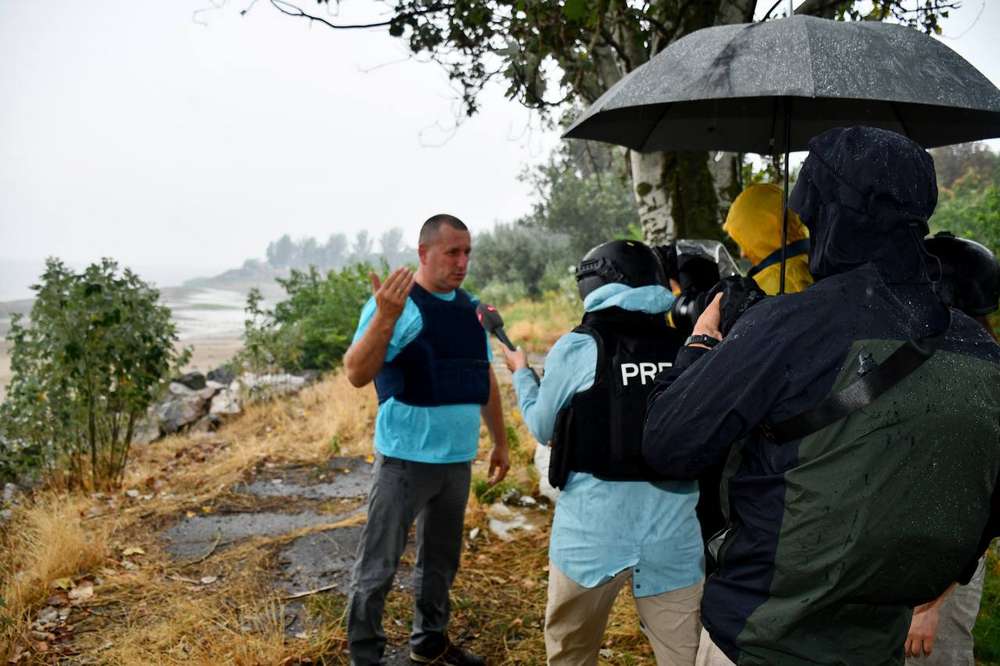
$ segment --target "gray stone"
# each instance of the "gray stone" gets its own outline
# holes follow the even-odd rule
[[[236,373],[229,367],[224,365],[211,371],[207,375],[207,379],[218,383],[224,385],[230,384],[236,377]]]
[[[22,494],[20,487],[14,483],[9,482],[4,485],[2,499],[4,504],[9,504],[15,502],[18,497]]]
[[[200,396],[194,393],[187,395],[178,395],[158,405],[156,409],[156,416],[159,422],[160,430],[166,434],[172,434],[193,423],[206,413],[208,406],[208,402]]]
[[[188,388],[196,391],[205,388],[206,384],[206,376],[199,372],[190,372],[172,380],[173,382],[181,384]]]
[[[362,531],[362,526],[353,526],[309,534],[294,540],[279,553],[279,562],[288,582],[284,586],[290,594],[335,584],[339,592],[345,594],[349,593],[350,572],[355,560],[355,556]]]
[[[146,445],[155,441],[161,437],[160,425],[154,408],[146,415],[141,418],[137,423],[134,429],[132,443],[140,445]]]
[[[286,373],[274,374],[263,374],[245,373],[238,378],[241,398],[252,400],[272,398],[278,396],[296,393],[305,386],[306,380],[302,377]]]
[[[216,392],[224,388],[228,385],[212,380],[206,381],[206,388],[212,389]]]
[[[326,594],[348,595],[352,568],[363,528],[358,525],[308,534],[296,539],[280,551],[278,561],[282,571],[279,586],[287,592],[292,594],[325,587],[331,585],[336,586]],[[311,629],[316,618],[309,618],[301,602],[293,601],[285,609],[293,619],[287,632],[293,634]],[[400,562],[393,584],[394,588],[413,593],[412,567],[405,562]],[[409,665],[408,650],[387,645],[384,664]],[[412,560],[414,556],[414,546],[411,540],[404,552],[404,559]]]
[[[248,485],[240,487],[239,491],[260,497],[294,497],[314,500],[359,498],[365,496],[371,481],[369,477],[359,474],[338,476],[334,481],[305,485],[292,482],[284,482],[276,485],[273,481],[258,480]]]
[[[212,398],[209,413],[215,415],[226,415],[237,414],[242,411],[242,407],[238,392],[230,388],[226,388],[221,390]]]
[[[211,400],[218,391],[218,389],[206,386],[206,387],[197,391],[196,394],[200,397],[205,400]]]
[[[249,484],[238,486],[236,491],[260,497],[283,497],[318,500],[364,498],[367,494],[371,481],[372,465],[360,458],[346,457],[337,457],[332,459],[321,469],[314,466],[286,468],[282,469],[280,477],[263,474]],[[321,473],[324,478],[319,480],[316,473]]]
[[[218,540],[223,544],[255,536],[277,536],[307,527],[335,522],[351,515],[333,515],[310,512],[293,513],[263,512],[261,513],[240,513],[199,516],[184,519],[162,533],[167,542],[166,549],[171,556],[181,559],[187,559],[204,554]]]
[[[169,384],[168,390],[170,395],[175,396],[189,396],[195,394],[194,390],[191,389],[185,385],[174,381]]]

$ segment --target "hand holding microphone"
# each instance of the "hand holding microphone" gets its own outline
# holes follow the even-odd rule
[[[538,382],[538,375],[528,365],[526,352],[522,349],[516,348],[505,333],[503,319],[495,307],[481,302],[477,307],[477,315],[482,326],[489,333],[495,335],[503,345],[502,349],[507,367],[512,373],[523,368],[529,368]]]

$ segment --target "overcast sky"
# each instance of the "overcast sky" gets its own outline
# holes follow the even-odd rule
[[[0,0],[0,300],[25,297],[46,256],[56,255],[77,266],[110,255],[163,286],[237,266],[247,257],[262,257],[267,243],[283,233],[324,239],[333,232],[381,231],[399,225],[414,245],[419,222],[436,211],[457,213],[476,231],[529,210],[530,190],[516,178],[525,165],[540,161],[559,140],[495,88],[483,97],[482,112],[453,131],[456,95],[438,66],[409,60],[403,44],[382,32],[334,31],[281,15],[263,0],[245,17],[238,13],[251,0],[231,0],[223,9],[193,13],[212,4],[205,0]],[[1000,85],[1000,1],[969,0],[944,23],[945,42]]]

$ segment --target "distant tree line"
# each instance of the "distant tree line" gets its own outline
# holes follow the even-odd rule
[[[1000,155],[981,143],[971,143],[938,148],[930,151],[935,161],[939,190],[938,205],[930,222],[933,231],[946,230],[960,236],[979,241],[1000,256]]]
[[[468,287],[490,302],[501,304],[526,297],[537,298],[552,290],[574,291],[573,268],[590,248],[609,240],[626,237],[641,238],[635,201],[628,183],[624,150],[600,144],[567,141],[542,164],[525,170],[520,177],[534,189],[535,201],[529,213],[511,222],[498,224],[490,231],[475,235]]]
[[[378,263],[383,260],[391,267],[416,262],[416,250],[404,243],[402,229],[392,228],[382,233],[376,242],[367,230],[358,231],[351,240],[345,233],[332,233],[323,244],[313,237],[305,237],[295,240],[287,233],[269,244],[266,251],[266,264],[275,269],[298,269],[305,270],[312,266],[320,270],[338,269],[346,266],[363,263]]]
[[[537,299],[556,293],[575,300],[574,268],[584,254],[595,245],[617,238],[641,238],[636,207],[627,178],[624,150],[581,142],[566,142],[543,163],[525,170],[520,177],[534,189],[535,201],[527,215],[486,230],[474,230],[473,253],[466,288],[485,301],[501,306],[523,298]],[[249,303],[246,336],[247,358],[254,367],[316,368],[325,369],[337,366],[356,325],[357,310],[371,294],[366,275],[369,270],[380,270],[374,242],[366,231],[360,231],[351,242],[342,234],[334,234],[322,245],[310,238],[293,241],[287,234],[268,246],[267,263],[276,269],[291,269],[289,278],[279,280],[288,297],[273,310],[262,310],[259,295]],[[933,150],[940,189],[939,205],[930,223],[933,231],[944,229],[981,242],[1000,253],[1000,157],[982,144],[968,144]],[[416,251],[403,245],[401,232],[394,228],[378,238],[378,245],[389,266],[416,262]],[[766,160],[761,169],[747,163],[743,171],[743,183],[780,181],[780,173]]]

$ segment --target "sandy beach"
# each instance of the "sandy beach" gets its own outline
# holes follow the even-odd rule
[[[210,337],[189,339],[181,341],[181,346],[192,346],[192,356],[190,362],[183,368],[186,372],[196,370],[205,373],[220,366],[235,355],[242,347],[242,339],[236,335],[229,337]],[[0,400],[5,396],[7,386],[11,378],[9,349],[6,341],[0,340]]]
[[[163,303],[171,308],[178,329],[179,347],[192,347],[192,357],[184,369],[207,372],[222,365],[242,348],[243,308],[246,296],[240,292],[210,288],[171,288],[162,290]],[[14,303],[0,305],[0,321],[0,400],[5,394],[6,388],[11,378],[9,344],[3,337],[9,328],[9,312],[28,312],[31,304],[25,300]]]

